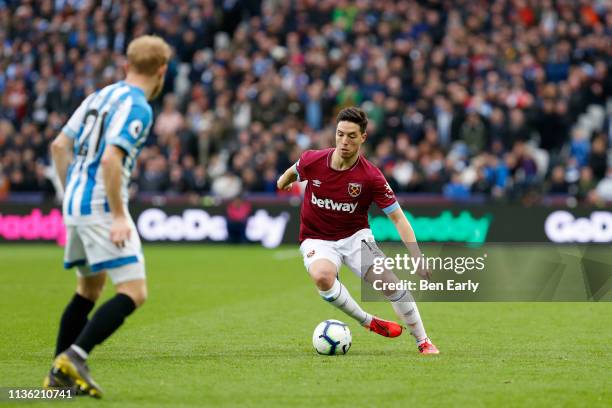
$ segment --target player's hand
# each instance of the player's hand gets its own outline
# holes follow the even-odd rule
[[[428,268],[424,267],[420,267],[417,269],[417,273],[420,277],[425,279],[429,281],[431,279],[432,273]]]
[[[277,185],[278,190],[291,191],[293,184],[294,183],[290,183],[286,185],[283,185],[283,184],[279,178],[279,182],[278,180]]]
[[[112,221],[111,229],[110,234],[110,238],[112,243],[119,248],[124,248],[126,241],[130,240],[131,232],[131,226],[129,222],[127,217],[114,217]]]

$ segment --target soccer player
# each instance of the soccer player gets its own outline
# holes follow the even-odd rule
[[[343,109],[337,116],[336,148],[304,152],[298,161],[279,178],[277,184],[279,189],[289,189],[294,181],[308,181],[301,210],[300,247],[306,269],[317,287],[322,298],[356,320],[363,326],[385,337],[398,337],[402,332],[402,326],[394,322],[384,320],[365,312],[351,296],[348,290],[338,279],[338,273],[342,263],[346,264],[357,276],[368,281],[367,276],[372,270],[372,264],[361,265],[362,247],[371,252],[369,259],[382,254],[376,245],[368,223],[368,210],[372,202],[376,203],[392,220],[402,240],[413,256],[420,256],[414,232],[381,171],[360,154],[360,148],[367,138],[366,130],[368,119],[364,111],[355,107]],[[384,292],[398,316],[404,321],[415,338],[419,352],[423,354],[439,354],[438,350],[427,337],[418,309],[410,293],[405,291]],[[430,271],[421,268],[419,275],[429,279]]]
[[[128,211],[128,185],[131,172],[153,122],[152,111],[148,101],[157,97],[162,89],[171,50],[166,41],[154,36],[141,36],[130,42],[127,51],[126,78],[91,94],[80,105],[52,144],[51,149],[55,167],[64,187],[63,214],[67,232],[67,241],[64,258],[64,268],[76,267],[77,282],[76,292],[64,310],[60,323],[53,365],[44,382],[45,387],[74,387],[79,392],[100,398],[103,391],[91,377],[86,361],[92,349],[113,334],[136,308],[142,305],[147,296],[144,261],[139,236]],[[89,321],[88,317],[103,289],[108,274],[115,287],[116,295],[98,308]]]

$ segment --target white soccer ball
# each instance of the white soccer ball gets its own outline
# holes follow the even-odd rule
[[[313,346],[318,353],[324,355],[340,355],[348,353],[352,343],[352,338],[349,327],[341,321],[329,319],[322,322],[315,328],[313,335]]]

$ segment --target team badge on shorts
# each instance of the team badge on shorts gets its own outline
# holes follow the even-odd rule
[[[354,198],[355,197],[359,196],[362,190],[362,184],[358,183],[349,183],[348,186],[348,192],[350,196]]]
[[[315,253],[315,250],[314,249],[309,252],[308,253],[306,256],[307,258],[311,258]]]

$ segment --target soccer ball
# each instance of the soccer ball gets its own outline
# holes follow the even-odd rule
[[[315,328],[313,335],[313,346],[318,353],[324,355],[340,355],[348,353],[352,342],[352,337],[348,326],[341,321],[329,319],[322,322]]]

